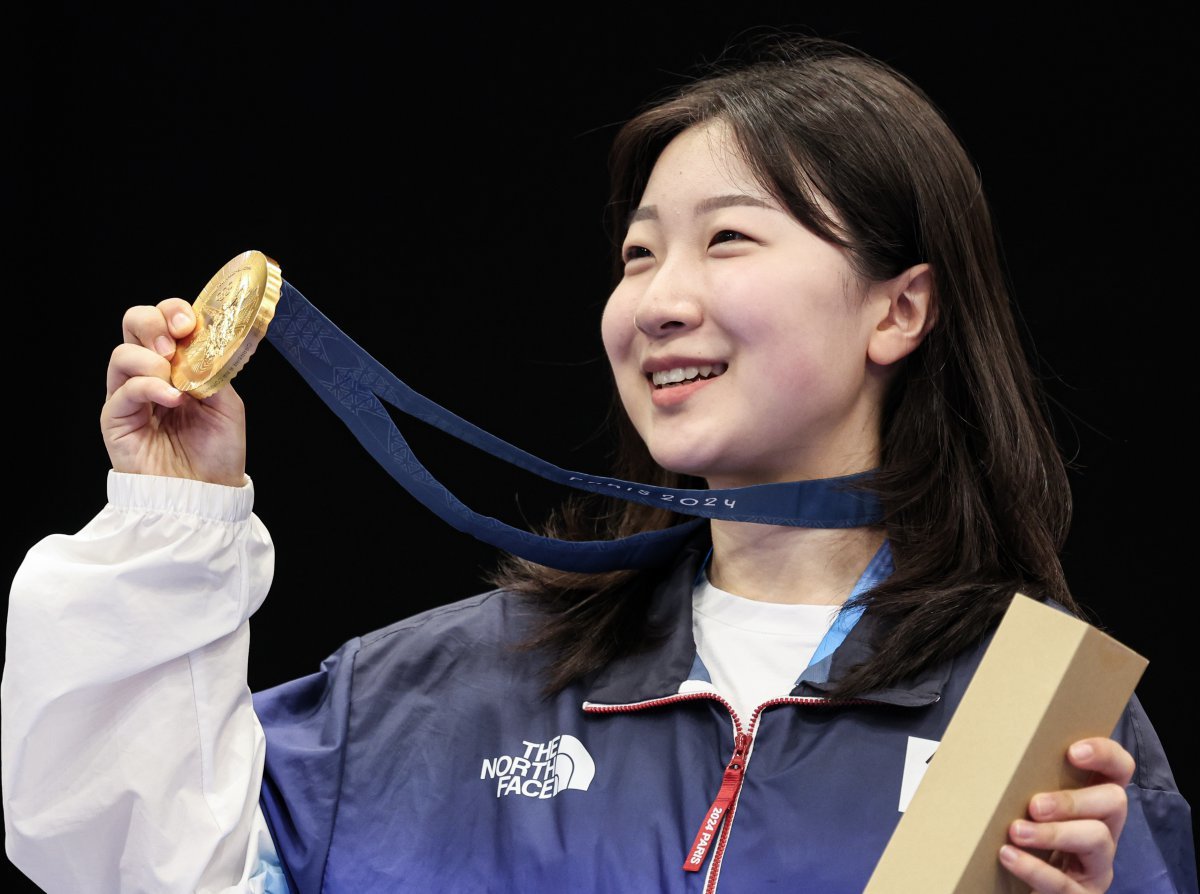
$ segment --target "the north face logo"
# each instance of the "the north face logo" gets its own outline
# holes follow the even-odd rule
[[[568,734],[562,734],[545,743],[522,741],[523,753],[519,755],[503,755],[483,761],[480,779],[496,779],[496,797],[515,794],[533,798],[550,798],[567,789],[588,790],[595,773],[595,764],[587,750],[579,740]]]

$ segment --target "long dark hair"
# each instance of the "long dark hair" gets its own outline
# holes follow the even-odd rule
[[[715,119],[727,123],[760,182],[806,227],[847,251],[857,272],[868,281],[883,281],[925,261],[933,268],[935,324],[892,381],[884,407],[881,465],[872,485],[882,497],[896,572],[863,599],[877,623],[876,656],[841,680],[836,694],[848,696],[894,683],[980,639],[1018,591],[1076,609],[1058,557],[1070,523],[1071,497],[1065,469],[1015,319],[992,220],[975,166],[935,104],[902,73],[850,46],[813,37],[760,45],[753,63],[723,64],[640,112],[619,130],[611,150],[611,234],[618,247],[660,152],[680,131]],[[555,659],[547,687],[552,691],[654,641],[644,613],[653,573],[568,574],[507,556],[493,577],[495,583],[526,594],[544,609],[544,620],[528,645],[550,649]],[[550,533],[568,539],[618,536],[677,523],[679,518],[632,503],[601,508],[585,499],[570,501],[549,523]],[[677,486],[699,486],[658,468],[621,411],[616,410],[620,439],[615,473],[625,478]]]

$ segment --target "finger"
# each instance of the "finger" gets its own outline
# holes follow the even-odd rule
[[[1071,874],[1080,881],[1093,882],[1111,875],[1116,844],[1107,826],[1099,820],[1087,819],[1062,822],[1041,823],[1019,820],[1010,825],[1009,836],[1012,842],[1022,848],[1056,852],[1061,856],[1067,857],[1066,863],[1071,866]],[[1038,874],[1044,881],[1051,876],[1039,869]]]
[[[151,377],[160,379],[169,383],[171,365],[167,359],[150,349],[136,344],[128,343],[117,346],[111,354],[107,372],[106,385],[106,397],[110,397],[132,377]]]
[[[195,312],[191,304],[181,298],[173,297],[164,300],[156,306],[168,323],[170,334],[177,339],[181,338],[191,333],[195,325]]]
[[[211,394],[201,400],[206,407],[228,418],[243,417],[245,412],[244,403],[232,384],[227,383]]]
[[[1072,744],[1068,750],[1068,757],[1071,763],[1081,769],[1090,770],[1105,781],[1111,781],[1125,787],[1131,781],[1136,767],[1134,759],[1130,753],[1113,739],[1096,737],[1081,740]]]
[[[1085,894],[1088,890],[1101,891],[1106,890],[1111,880],[1111,870],[1108,879],[1096,879],[1091,882],[1093,887],[1085,887],[1084,884],[1035,856],[1011,845],[1005,845],[1000,849],[999,856],[1000,862],[1010,873],[1030,887],[1035,894]]]
[[[1042,823],[1025,820],[1014,821],[1009,828],[1010,839],[1020,847],[1071,853],[1085,863],[1091,858],[1110,861],[1117,847],[1107,827],[1103,822],[1093,819]]]
[[[191,332],[194,327],[194,316],[190,306],[181,299],[168,299],[155,306],[135,306],[126,311],[122,321],[123,342],[141,345],[150,348],[163,356],[172,356],[178,339]]]
[[[999,856],[1000,862],[1010,873],[1030,887],[1035,894],[1074,894],[1085,890],[1064,874],[1035,856],[1011,845],[1005,845],[1000,848]]]
[[[1107,783],[1078,789],[1036,794],[1030,801],[1029,816],[1040,822],[1065,821],[1076,819],[1094,819],[1102,821],[1106,825],[1113,840],[1118,840],[1127,817],[1128,799],[1124,788],[1116,783]]]
[[[130,378],[109,396],[102,412],[102,420],[111,423],[120,423],[124,421],[141,420],[151,404],[172,408],[176,407],[189,398],[162,379],[155,377],[141,376]]]

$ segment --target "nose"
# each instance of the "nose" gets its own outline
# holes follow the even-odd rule
[[[672,333],[697,327],[703,319],[703,311],[695,282],[681,271],[665,265],[654,276],[653,281],[641,296],[635,309],[634,322],[638,330],[650,337],[661,337]]]

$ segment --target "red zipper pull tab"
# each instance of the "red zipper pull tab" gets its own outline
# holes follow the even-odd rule
[[[717,795],[701,825],[690,851],[688,858],[682,868],[686,871],[699,871],[703,864],[710,848],[715,841],[728,810],[736,798],[742,783],[750,737],[739,732],[735,737],[734,754],[724,772],[722,782]]]

